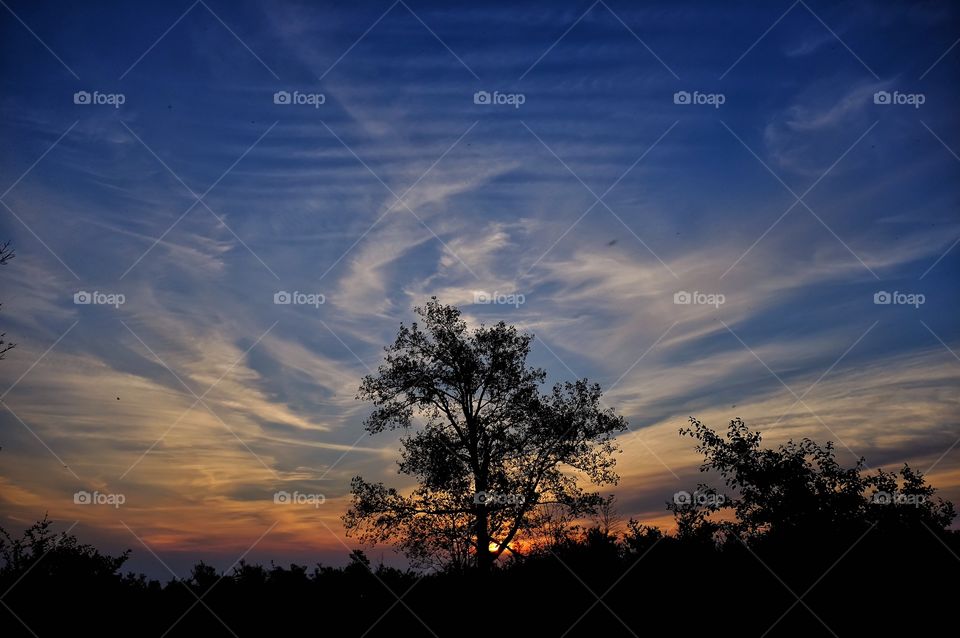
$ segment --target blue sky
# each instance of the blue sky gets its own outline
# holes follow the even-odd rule
[[[956,501],[960,496],[958,404],[960,325],[957,321],[959,128],[956,121],[959,23],[950,3],[526,3],[356,3],[350,5],[203,1],[152,7],[119,3],[85,5],[8,2],[1,8],[0,237],[11,239],[18,257],[2,269],[2,329],[19,345],[0,366],[3,393],[0,525],[17,530],[45,513],[106,547],[149,546],[175,566],[201,555],[229,562],[256,542],[250,556],[338,562],[346,552],[340,521],[351,475],[404,483],[395,473],[396,438],[365,438],[359,424],[370,407],[355,400],[357,385],[414,307],[433,295],[460,306],[473,323],[504,319],[537,333],[534,360],[554,381],[586,375],[608,387],[608,402],[631,421],[620,458],[622,514],[667,525],[663,503],[673,492],[696,485],[697,458],[676,430],[692,414],[717,427],[740,415],[774,442],[800,436],[836,440],[840,457],[890,469],[909,460]],[[273,505],[276,490],[325,494],[321,508]],[[74,505],[77,490],[125,494],[122,508]],[[274,304],[277,291],[322,295],[321,305]],[[77,291],[124,296],[122,305],[74,303]],[[140,550],[136,568],[156,573],[157,562]],[[474,303],[479,294],[523,303]],[[674,303],[683,290],[699,303]],[[877,292],[901,293],[878,305]]]

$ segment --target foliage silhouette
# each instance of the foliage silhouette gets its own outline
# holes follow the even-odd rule
[[[723,436],[695,421],[683,431],[697,439],[706,469],[725,479],[729,499],[668,503],[678,527],[672,535],[632,519],[618,532],[613,501],[596,522],[573,518],[562,508],[551,518],[551,532],[527,550],[497,562],[489,573],[443,571],[417,572],[372,564],[361,550],[352,551],[347,567],[291,565],[266,567],[241,561],[224,573],[200,561],[188,577],[162,583],[120,570],[129,555],[106,556],[68,534],[53,535],[45,518],[17,538],[0,529],[0,634],[6,637],[85,632],[102,636],[246,636],[279,635],[324,627],[339,636],[396,636],[501,635],[637,636],[667,621],[684,634],[705,633],[716,636],[835,636],[888,635],[899,626],[912,635],[942,635],[958,593],[960,534],[950,529],[953,504],[934,498],[935,490],[914,470],[864,472],[864,461],[845,469],[833,459],[833,445],[804,440],[770,449],[760,448],[760,436],[736,418]],[[882,502],[874,497],[877,492],[900,495]],[[703,485],[704,494],[720,494]]]
[[[933,497],[934,489],[927,484],[922,474],[906,465],[892,474],[879,469],[872,474],[864,474],[865,463],[862,457],[852,467],[844,468],[836,461],[834,443],[819,444],[807,437],[797,442],[791,440],[774,450],[761,448],[761,434],[750,430],[740,418],[732,420],[724,437],[691,417],[689,427],[681,429],[681,434],[695,438],[698,442],[696,449],[705,457],[700,471],[716,471],[734,495],[720,499],[706,499],[708,506],[673,506],[682,529],[702,530],[701,534],[731,533],[746,539],[762,536],[768,543],[777,538],[786,542],[801,541],[807,534],[816,534],[826,529],[839,533],[862,531],[864,524],[875,524],[882,533],[917,528],[945,529],[956,516],[953,504]],[[736,516],[735,521],[718,524],[704,517],[704,513],[732,508]],[[702,484],[697,488],[700,494],[717,494],[716,490]]]
[[[546,372],[526,364],[534,337],[502,322],[470,330],[456,307],[443,305],[434,298],[416,312],[424,324],[402,325],[378,372],[364,378],[358,397],[374,402],[374,410],[364,424],[371,435],[397,427],[409,432],[419,416],[424,425],[402,439],[399,472],[416,477],[418,484],[411,496],[355,476],[352,482],[353,503],[344,517],[346,529],[368,543],[393,542],[417,565],[460,570],[472,563],[484,572],[515,542],[539,535],[542,507],[558,506],[572,515],[592,514],[602,502],[598,494],[585,491],[579,478],[600,485],[616,483],[613,436],[627,428],[623,418],[600,406],[602,395],[599,385],[583,380],[555,385],[549,394],[540,391]]]

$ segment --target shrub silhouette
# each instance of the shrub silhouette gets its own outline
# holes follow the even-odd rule
[[[362,550],[353,550],[345,567],[254,565],[242,561],[223,573],[200,561],[187,578],[160,582],[120,571],[129,553],[107,557],[69,534],[53,535],[47,518],[27,529],[19,539],[0,532],[0,631],[4,637],[84,632],[104,636],[262,636],[316,630],[327,625],[337,636],[526,635],[640,635],[667,621],[685,634],[704,633],[720,636],[836,636],[889,635],[900,626],[911,635],[942,635],[958,593],[960,538],[949,527],[954,510],[919,473],[906,466],[894,473],[866,469],[864,460],[845,468],[835,461],[832,445],[803,440],[764,450],[760,436],[736,418],[722,436],[693,419],[684,433],[695,438],[704,459],[703,468],[723,478],[725,492],[701,484],[701,493],[729,497],[668,503],[677,525],[671,534],[632,519],[616,532],[614,503],[595,521],[571,518],[564,510],[549,518],[551,533],[486,573],[438,571],[416,572],[372,564]]]
[[[691,417],[689,427],[681,429],[681,434],[697,439],[697,451],[704,455],[701,471],[714,471],[722,477],[730,492],[712,506],[673,506],[680,530],[702,530],[700,534],[732,533],[743,539],[762,538],[766,541],[800,542],[806,535],[818,535],[829,529],[832,535],[863,532],[865,525],[876,526],[878,532],[889,533],[922,529],[945,530],[956,515],[953,504],[933,497],[935,489],[927,484],[922,474],[905,464],[898,472],[888,473],[880,469],[866,475],[864,458],[859,458],[853,467],[845,468],[838,463],[832,441],[822,445],[808,438],[795,442],[791,440],[775,449],[762,449],[760,432],[751,431],[741,419],[732,419],[724,437]],[[704,515],[723,509],[733,509],[736,521],[721,524],[715,523]],[[717,494],[716,490],[701,483],[697,489],[699,494]]]

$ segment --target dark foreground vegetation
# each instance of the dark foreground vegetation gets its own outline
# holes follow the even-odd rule
[[[372,566],[362,551],[354,551],[346,568],[237,564],[223,572],[199,562],[188,577],[164,583],[122,570],[130,552],[109,557],[67,533],[55,534],[46,518],[18,537],[0,528],[0,636],[383,636],[636,636],[652,634],[730,636],[907,636],[956,635],[960,566],[960,534],[950,528],[956,512],[908,465],[893,473],[869,469],[862,460],[848,468],[837,463],[833,446],[806,439],[767,449],[758,434],[736,419],[720,434],[693,419],[680,433],[694,439],[705,471],[718,485],[701,484],[664,497],[676,521],[672,533],[618,518],[614,501],[586,488],[616,484],[616,438],[628,424],[603,404],[600,387],[583,379],[543,390],[545,371],[527,365],[533,336],[501,323],[469,330],[458,309],[433,300],[416,311],[422,323],[402,326],[377,373],[364,377],[359,396],[375,406],[365,425],[372,436],[391,428],[405,431],[397,470],[416,479],[417,488],[410,494],[356,476],[351,483],[352,504],[342,518],[346,532],[366,544],[389,543],[403,552],[417,570]]]
[[[906,466],[894,474],[838,465],[832,447],[807,440],[764,450],[759,436],[736,419],[723,436],[694,421],[684,432],[696,438],[707,469],[724,481],[722,490],[703,485],[668,502],[678,525],[670,536],[632,520],[620,524],[609,500],[599,507],[591,525],[545,515],[541,536],[520,555],[508,553],[491,571],[461,566],[425,573],[371,565],[362,552],[354,551],[346,568],[238,564],[225,574],[198,563],[189,578],[164,583],[121,571],[128,554],[110,558],[69,535],[52,535],[49,522],[40,522],[15,539],[6,533],[0,546],[1,636],[95,635],[100,636],[279,636],[305,632],[327,636],[637,636],[653,633],[725,636],[776,636],[953,635],[960,585],[960,533],[947,529],[955,515],[952,504],[939,500],[921,475]]]

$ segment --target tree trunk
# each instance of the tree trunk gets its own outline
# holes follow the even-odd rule
[[[485,573],[490,571],[492,564],[490,549],[490,538],[488,526],[488,514],[486,505],[482,504],[478,504],[476,516],[477,516],[476,527],[477,544],[476,559],[478,571]]]

